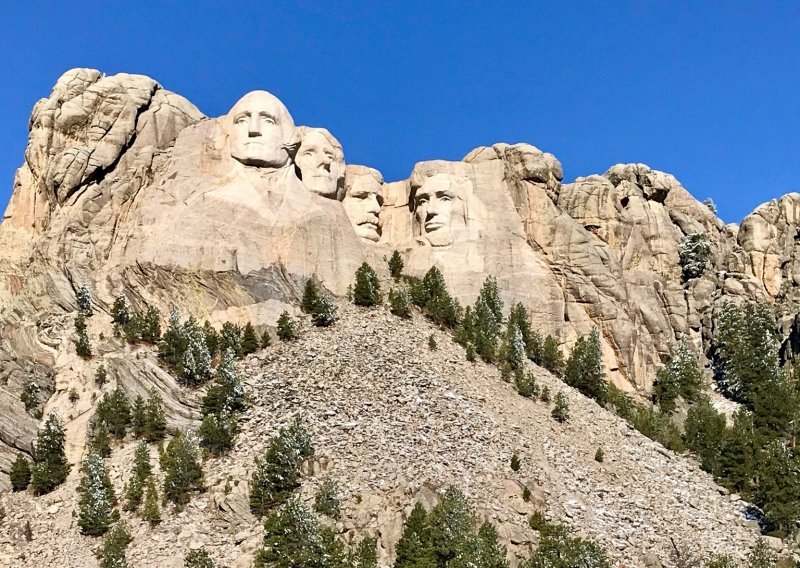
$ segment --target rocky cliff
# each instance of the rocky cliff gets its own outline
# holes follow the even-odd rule
[[[605,367],[610,380],[626,391],[645,396],[656,370],[678,340],[686,338],[701,357],[713,336],[712,317],[725,301],[776,301],[784,315],[785,356],[790,359],[800,336],[798,312],[800,195],[790,194],[759,207],[739,225],[725,225],[672,176],[640,164],[617,164],[604,173],[564,183],[560,161],[528,144],[498,144],[474,149],[460,162],[430,161],[416,164],[407,180],[387,182],[375,168],[346,164],[346,149],[325,129],[294,125],[289,109],[266,91],[246,94],[224,117],[207,118],[191,103],[144,76],[121,74],[109,77],[91,69],[73,69],[59,78],[50,96],[37,102],[31,115],[29,141],[0,230],[0,487],[6,486],[10,461],[17,450],[29,452],[38,424],[19,402],[23,383],[32,377],[46,396],[45,411],[55,407],[67,413],[73,460],[79,458],[92,403],[83,398],[74,409],[67,404],[67,390],[90,385],[95,366],[77,357],[72,335],[76,290],[85,284],[91,292],[96,313],[108,312],[115,297],[124,294],[137,309],[151,304],[165,314],[173,303],[187,313],[214,323],[250,321],[261,329],[274,326],[278,313],[295,305],[304,281],[314,276],[333,294],[343,297],[357,267],[365,260],[385,276],[387,256],[398,249],[410,274],[421,275],[433,265],[440,267],[451,290],[462,303],[472,303],[486,275],[496,275],[505,304],[521,302],[528,307],[535,328],[558,339],[565,350],[593,327],[600,329]],[[149,357],[139,361],[112,340],[98,340],[96,349],[121,385],[134,394],[155,386],[166,400],[172,425],[187,425],[197,418],[196,403]],[[699,277],[684,281],[678,255],[682,241],[694,233],[704,234],[711,246],[711,267]],[[110,327],[95,317],[89,323],[92,337],[110,337]]]

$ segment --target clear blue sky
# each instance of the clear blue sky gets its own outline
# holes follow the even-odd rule
[[[3,209],[11,193],[14,170],[22,163],[30,111],[37,99],[47,96],[59,75],[71,67],[94,67],[108,74],[127,72],[150,75],[169,89],[185,96],[209,116],[223,115],[242,93],[259,87],[273,92],[287,104],[297,123],[327,127],[343,142],[348,162],[377,166],[388,180],[406,178],[415,162],[428,159],[459,159],[473,147],[501,141],[531,143],[558,156],[564,167],[566,180],[603,171],[617,162],[643,162],[674,174],[697,198],[713,197],[725,221],[738,221],[761,202],[800,188],[800,2],[531,2],[337,2],[145,2],[6,2],[0,14],[0,203]]]

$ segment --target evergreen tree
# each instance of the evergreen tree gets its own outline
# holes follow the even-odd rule
[[[334,520],[339,520],[341,513],[341,505],[338,494],[338,484],[332,479],[326,479],[319,487],[315,495],[314,506],[314,511],[320,514],[324,514]]]
[[[518,393],[522,396],[535,399],[538,395],[538,387],[534,375],[530,372],[524,373],[520,372],[515,374],[515,384]]]
[[[243,330],[241,344],[242,352],[244,355],[248,355],[258,350],[259,344],[252,324],[248,321]]]
[[[759,538],[747,556],[746,560],[747,568],[776,568],[777,562],[776,555],[772,552],[767,544],[765,539]]]
[[[102,457],[93,453],[84,459],[81,467],[82,477],[77,490],[79,495],[78,505],[79,509],[78,522],[82,534],[96,536],[104,534],[118,517],[113,509],[115,497],[112,485]]]
[[[140,441],[135,448],[134,458],[134,462],[130,479],[126,485],[124,497],[125,501],[124,509],[128,511],[134,511],[138,510],[142,502],[144,495],[144,491],[147,481],[151,478],[152,472],[149,449],[145,441]]]
[[[171,502],[180,507],[189,502],[190,498],[190,492],[202,490],[203,471],[200,462],[200,457],[197,443],[193,436],[180,430],[175,437],[168,444],[161,462],[161,467],[164,474],[163,488],[164,500]]]
[[[89,449],[90,451],[99,455],[104,458],[108,458],[111,454],[110,437],[108,429],[105,423],[101,421],[97,421],[93,426],[91,431],[91,435],[89,443]]]
[[[147,343],[154,344],[158,342],[161,338],[161,318],[160,314],[156,308],[152,306],[149,306],[141,320],[141,339]]]
[[[417,502],[405,523],[402,535],[396,546],[396,555],[395,568],[427,568],[435,565],[430,541],[428,515],[421,503]]]
[[[686,402],[692,403],[697,401],[701,393],[703,380],[702,373],[696,359],[689,349],[685,342],[680,342],[675,352],[667,363],[657,371],[656,378],[653,385],[653,402],[658,404],[662,412],[673,412],[675,408],[675,402],[680,395]]]
[[[277,321],[277,334],[279,339],[283,341],[292,341],[298,339],[299,335],[298,326],[296,320],[290,316],[288,312],[284,311],[280,315]]]
[[[203,327],[203,333],[206,345],[210,355],[213,359],[219,352],[220,335],[207,319],[205,321]]]
[[[355,282],[353,289],[353,301],[356,305],[370,307],[380,304],[381,300],[381,293],[380,284],[376,273],[368,263],[364,262],[356,271]]]
[[[27,489],[31,480],[31,470],[29,462],[21,453],[18,453],[9,473],[13,491],[23,491]]]
[[[64,450],[65,438],[63,423],[55,412],[50,412],[43,428],[39,431],[34,452],[34,462],[32,470],[31,485],[35,495],[47,494],[66,480],[69,469]]]
[[[277,436],[273,437],[264,455],[260,458],[256,458],[256,466],[252,478],[250,489],[250,508],[254,515],[261,517],[271,508],[286,501],[291,494],[299,485],[299,467],[302,461],[313,455],[314,448],[309,435],[300,417],[296,416],[292,424],[287,428],[281,428]]]
[[[319,286],[313,278],[309,278],[305,284],[300,306],[303,313],[310,314],[314,314],[321,297],[321,292]]]
[[[78,290],[76,294],[77,305],[79,313],[85,317],[90,317],[94,314],[91,305],[92,297],[88,288],[84,283]]]
[[[443,275],[435,265],[425,275],[421,281],[413,278],[406,278],[409,285],[409,292],[412,303],[424,309],[425,313],[435,323],[453,329],[457,327],[461,319],[462,312],[460,304],[449,293]]]
[[[388,266],[390,273],[391,277],[396,280],[402,278],[402,272],[404,267],[404,263],[400,254],[397,250],[394,250],[388,262]]]
[[[225,407],[220,412],[209,414],[204,416],[199,429],[200,443],[202,447],[212,455],[217,456],[221,455],[229,451],[233,446],[235,436],[238,430],[238,424],[235,414],[231,412],[229,408]]]
[[[710,267],[711,246],[707,235],[700,233],[691,233],[684,238],[679,248],[679,262],[682,268],[683,281],[687,281],[700,276]]]
[[[507,553],[505,548],[499,542],[499,536],[497,530],[491,522],[485,521],[481,526],[478,532],[478,542],[477,561],[474,565],[484,568],[508,568]]]
[[[397,291],[390,289],[388,299],[389,297],[390,310],[392,314],[402,318],[409,318],[411,315],[409,300],[409,298],[407,294],[401,290]]]
[[[113,323],[120,326],[123,326],[129,322],[131,318],[131,309],[126,297],[122,295],[116,298],[112,307],[111,314]]]
[[[38,383],[32,378],[28,378],[25,382],[20,397],[21,402],[23,402],[26,412],[30,412],[38,407],[40,403],[39,395],[40,393],[40,389]]]
[[[524,362],[526,358],[526,348],[523,335],[515,320],[510,319],[505,332],[501,350],[502,356],[502,364],[507,370],[515,376],[522,376],[524,369]]]
[[[541,363],[536,363],[538,364],[553,374],[560,377],[564,372],[565,362],[561,351],[556,340],[552,336],[548,335],[543,342]]]
[[[552,417],[559,422],[562,423],[568,420],[570,416],[568,401],[565,395],[560,391],[556,394],[554,407],[551,412]]]
[[[610,568],[611,564],[605,551],[597,544],[581,538],[572,536],[568,528],[562,525],[545,523],[540,528],[540,539],[539,546],[530,558],[521,564],[521,568]]]
[[[338,318],[338,310],[335,304],[321,291],[319,287],[313,279],[310,279],[306,282],[300,308],[303,312],[311,315],[313,324],[318,327],[327,327],[333,324]]]
[[[203,548],[195,550],[192,550],[187,553],[184,559],[184,564],[185,568],[214,568],[214,564],[210,556]]]
[[[103,544],[98,550],[99,568],[128,568],[126,556],[127,547],[131,541],[131,536],[127,529],[124,525],[117,523],[109,532],[105,538]]]
[[[105,423],[109,431],[115,438],[120,439],[124,438],[126,434],[128,425],[130,425],[132,420],[130,404],[123,388],[118,386],[115,390],[109,393],[105,393],[97,407],[96,414],[98,421]]]
[[[518,303],[511,307],[507,324],[507,329],[514,327],[519,331],[524,345],[524,352],[526,357],[538,365],[541,365],[543,350],[543,338],[539,333],[531,329],[529,313],[522,303]]]
[[[737,492],[749,494],[755,475],[755,460],[758,447],[752,417],[745,408],[739,408],[734,415],[732,427],[726,429],[724,433],[719,461],[719,474],[725,485]]]
[[[264,522],[265,533],[263,546],[256,555],[254,568],[295,568],[299,567],[318,568],[346,568],[346,557],[342,543],[328,527],[321,526],[310,510],[296,499],[290,499],[284,506],[268,515]]]
[[[145,428],[146,416],[146,411],[145,402],[142,396],[140,394],[135,400],[131,412],[131,428],[134,437],[139,438],[143,436]]]
[[[180,319],[180,313],[177,307],[173,305],[171,308],[168,325],[158,346],[159,356],[169,369],[178,370],[188,346],[187,338],[184,335]]]
[[[230,322],[225,322],[222,327],[218,348],[220,353],[224,353],[227,349],[231,349],[235,354],[237,358],[242,357],[243,353],[242,344],[241,329],[237,326]]]
[[[779,536],[789,536],[795,531],[796,522],[800,517],[800,460],[791,448],[787,448],[783,442],[777,440],[768,443],[759,453],[758,482],[753,496],[755,504],[763,510],[763,520],[768,531]]]
[[[222,355],[221,359],[215,371],[215,381],[208,389],[202,403],[202,411],[203,415],[219,413],[226,408],[233,412],[243,411],[246,407],[246,396],[241,378],[236,368],[234,354],[231,349],[227,349]]]
[[[151,527],[157,525],[161,520],[161,514],[156,486],[152,476],[146,481],[146,486],[144,502],[140,514],[141,518],[149,523]]]
[[[75,320],[75,329],[79,338],[75,341],[76,348],[76,353],[83,358],[90,358],[92,355],[91,345],[87,333],[87,328],[84,314],[80,313]]]
[[[483,295],[479,295],[473,307],[472,313],[473,313],[473,342],[477,354],[486,362],[494,362],[497,354],[498,340],[500,329],[500,322],[496,317],[494,312],[484,299]]]
[[[601,406],[606,402],[607,386],[602,365],[600,337],[597,328],[593,328],[588,338],[584,336],[579,338],[566,364],[564,375],[564,379],[567,384],[576,388],[585,395],[596,400]]]
[[[108,374],[106,369],[103,364],[102,364],[97,367],[95,374],[95,381],[98,386],[102,387],[107,381]]]
[[[271,338],[269,333],[266,329],[262,334],[260,340],[260,345],[263,350],[271,345]]]
[[[182,334],[186,341],[186,349],[181,360],[180,371],[181,377],[186,384],[192,386],[200,385],[210,378],[211,374],[211,356],[208,349],[203,331],[192,317],[183,324]]]
[[[377,543],[375,539],[369,538],[364,538],[359,543],[350,553],[346,565],[349,568],[378,568]]]
[[[153,389],[151,389],[144,410],[144,427],[142,434],[148,442],[155,442],[163,439],[166,435],[166,417],[161,396]]]
[[[726,426],[725,417],[714,409],[708,401],[702,401],[689,409],[684,426],[684,439],[687,447],[697,454],[703,469],[715,475],[719,474],[721,448]]]

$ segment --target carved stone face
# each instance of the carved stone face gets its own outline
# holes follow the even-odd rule
[[[376,242],[381,238],[381,224],[379,216],[383,200],[382,193],[382,178],[376,170],[365,168],[354,175],[349,174],[351,166],[348,166],[348,175],[346,183],[347,191],[342,204],[352,223],[356,234],[363,239]]]
[[[286,147],[290,142],[294,132],[294,123],[287,109],[276,97],[264,91],[254,91],[247,94],[235,104],[228,115],[228,122],[230,153],[233,158],[246,165],[267,168],[281,168],[289,162],[289,154]]]
[[[421,183],[414,191],[413,203],[415,220],[423,238],[428,241],[432,247],[447,246],[453,243],[453,234],[452,225],[454,216],[464,218],[463,203],[448,175],[443,173],[437,173],[431,176],[423,177]]]
[[[336,199],[344,173],[344,166],[342,149],[331,135],[322,129],[312,128],[303,129],[301,144],[295,157],[295,162],[299,170],[304,185],[308,190],[326,197]]]

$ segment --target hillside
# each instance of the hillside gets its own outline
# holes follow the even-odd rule
[[[741,557],[758,532],[744,517],[745,504],[718,487],[691,459],[667,451],[542,369],[530,365],[540,384],[567,394],[572,418],[562,425],[549,416],[552,405],[523,398],[490,365],[466,362],[463,349],[421,316],[405,322],[382,309],[370,310],[342,305],[342,319],[329,329],[306,328],[297,343],[279,343],[247,358],[241,365],[254,406],[246,414],[233,451],[227,456],[204,463],[206,491],[195,497],[183,513],[169,513],[155,530],[127,512],[123,514],[135,536],[128,556],[133,566],[182,566],[183,552],[204,545],[222,566],[249,567],[253,550],[260,544],[261,526],[249,513],[246,494],[255,456],[260,454],[277,428],[299,412],[306,417],[318,451],[306,468],[300,495],[308,501],[322,480],[331,477],[340,483],[345,513],[335,529],[348,541],[367,534],[379,538],[382,561],[390,560],[406,514],[415,500],[432,505],[436,490],[450,484],[461,488],[483,517],[491,519],[513,552],[525,557],[538,538],[527,526],[527,516],[536,508],[604,545],[613,559],[627,566],[641,566],[657,557],[667,564],[672,538],[700,554],[731,553]],[[79,535],[74,516],[77,472],[74,467],[67,483],[50,494],[35,499],[28,494],[6,494],[0,499],[8,514],[0,529],[1,556],[8,565],[84,567],[95,566],[92,551],[100,541]],[[129,477],[133,445],[116,446],[109,462],[117,495]],[[24,522],[29,519],[35,539],[27,544],[22,537]],[[519,473],[509,469],[510,458],[515,451],[523,460]],[[81,389],[81,399],[90,397],[94,385],[90,380]],[[593,459],[598,446],[606,452],[603,464]],[[534,495],[528,504],[521,499],[523,485]],[[431,352],[426,342],[433,333],[439,348]],[[225,483],[234,485],[226,495]]]

